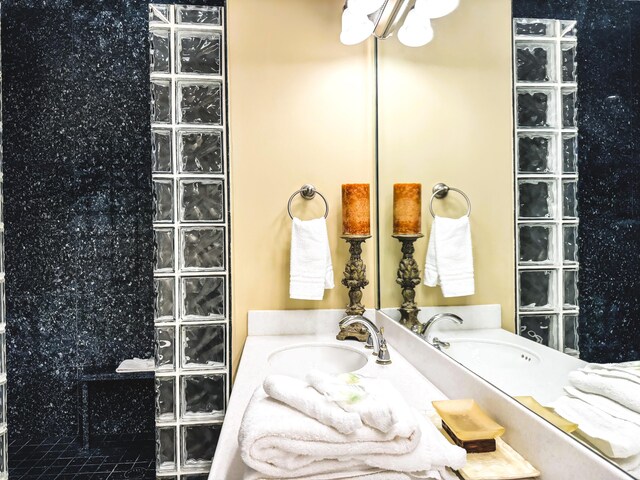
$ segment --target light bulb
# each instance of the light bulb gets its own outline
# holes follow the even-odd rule
[[[417,0],[416,3],[415,8],[419,13],[427,16],[432,19],[441,18],[451,13],[459,6],[460,0]]]
[[[364,14],[369,15],[378,11],[382,7],[386,0],[348,0],[348,8],[355,12]]]
[[[342,31],[340,35],[340,41],[346,45],[354,45],[362,42],[368,39],[373,32],[375,27],[372,21],[364,14],[352,11],[350,7],[343,10],[342,21]]]
[[[430,20],[422,15],[414,8],[408,13],[404,23],[397,33],[398,39],[402,44],[411,47],[420,47],[429,43],[434,38],[434,32]]]

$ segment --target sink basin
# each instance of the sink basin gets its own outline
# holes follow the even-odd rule
[[[450,347],[442,350],[446,353],[461,363],[475,366],[479,363],[492,370],[498,368],[502,370],[506,367],[510,367],[519,370],[525,367],[537,366],[540,362],[540,357],[532,351],[526,348],[520,346],[497,340],[485,340],[477,339],[457,338],[455,339],[450,339]]]
[[[361,369],[367,364],[370,354],[348,346],[312,343],[295,345],[277,351],[271,354],[268,360],[270,373],[283,374],[302,379],[309,370],[315,369],[332,374],[351,372]]]

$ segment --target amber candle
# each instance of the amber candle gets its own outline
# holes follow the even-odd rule
[[[343,225],[343,235],[370,235],[370,184],[344,184],[342,187],[342,203]]]
[[[421,184],[417,183],[402,183],[398,184],[394,184],[393,203],[393,233],[396,235],[417,235],[421,233],[421,221],[422,207],[421,202],[422,198],[421,189]]]

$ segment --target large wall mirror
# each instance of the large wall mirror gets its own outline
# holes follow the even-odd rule
[[[623,391],[640,393],[640,367],[607,365],[640,360],[639,216],[638,161],[640,69],[640,2],[489,0],[481,2],[463,1],[452,15],[434,21],[435,39],[423,48],[408,48],[393,38],[377,42],[378,105],[379,305],[383,312],[423,335],[425,340],[531,408],[550,418],[554,412],[567,421],[561,428],[640,479],[640,404]],[[475,294],[457,297],[444,297],[442,288],[422,285],[433,220],[429,207],[433,186],[442,182],[465,193],[471,204],[470,226],[472,240]],[[415,289],[419,324],[411,324],[398,309],[404,301],[397,273],[402,254],[400,241],[393,237],[393,191],[396,183],[422,184],[422,234],[413,244],[421,278]],[[452,189],[444,199],[433,198],[434,214],[456,219],[467,214],[467,199]],[[445,317],[429,324],[435,313],[454,312],[464,323]],[[606,432],[598,433],[598,415],[605,411]]]

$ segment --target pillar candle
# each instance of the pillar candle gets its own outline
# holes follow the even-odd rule
[[[342,189],[343,235],[370,235],[370,184],[343,184]]]
[[[417,183],[403,183],[399,184],[394,184],[393,207],[393,233],[397,235],[415,235],[421,233],[421,220],[422,208],[421,201],[422,197],[421,190],[421,184]]]

